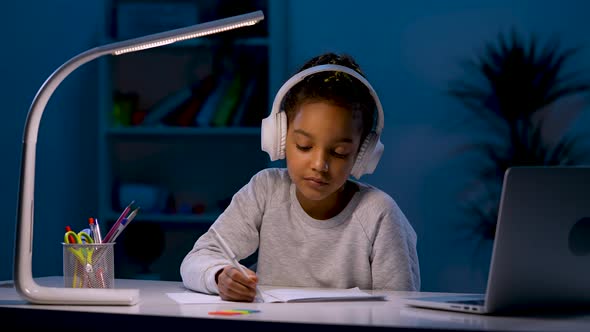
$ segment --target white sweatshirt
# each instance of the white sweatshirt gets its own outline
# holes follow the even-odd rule
[[[269,168],[259,172],[233,196],[231,203],[212,225],[225,240],[239,260],[246,258],[258,249],[257,274],[260,285],[295,287],[348,288],[400,290],[415,291],[420,289],[419,264],[416,249],[416,234],[403,213],[392,198],[381,190],[366,184],[355,182],[359,188],[347,206],[336,216],[327,220],[313,219],[303,210],[296,197],[295,188],[286,170],[282,168]],[[185,257],[180,268],[182,280],[186,288],[205,293],[219,293],[214,277],[217,271],[230,264],[217,244],[209,230],[197,240],[193,248]]]

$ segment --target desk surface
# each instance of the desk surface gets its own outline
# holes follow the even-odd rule
[[[418,330],[423,331],[441,329],[483,331],[590,331],[590,313],[571,315],[564,314],[525,316],[489,316],[415,308],[404,305],[404,298],[431,293],[405,292],[373,292],[387,295],[388,301],[364,302],[294,303],[247,303],[225,304],[199,304],[179,305],[165,294],[187,291],[179,282],[116,279],[116,288],[140,288],[140,303],[133,306],[74,306],[29,304],[19,297],[10,281],[0,283],[0,316],[5,324],[13,322],[19,327],[64,328],[66,319],[68,325],[79,323],[83,325],[85,331],[89,330],[89,322],[97,322],[96,330],[104,330],[106,324],[116,324],[118,329],[143,327],[180,329],[185,328],[235,328],[264,331],[315,329],[325,331],[344,331],[370,328],[400,330]],[[258,309],[259,313],[240,316],[210,316],[208,312],[229,309]],[[61,276],[37,278],[37,283],[46,286],[61,287],[63,280]]]

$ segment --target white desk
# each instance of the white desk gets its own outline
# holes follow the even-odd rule
[[[11,282],[0,282],[0,315],[4,326],[18,326],[20,331],[32,327],[41,327],[48,330],[63,329],[67,326],[78,326],[85,331],[100,330],[104,332],[105,328],[128,329],[135,331],[145,328],[150,330],[172,328],[176,331],[204,330],[210,328],[223,331],[231,329],[266,331],[316,330],[341,332],[352,330],[382,329],[427,331],[441,329],[483,331],[590,331],[590,311],[580,314],[564,314],[510,317],[506,316],[485,316],[414,308],[403,305],[403,298],[416,295],[424,295],[430,293],[402,292],[374,292],[388,295],[388,301],[367,302],[281,303],[190,304],[180,306],[165,294],[185,291],[180,282],[133,280],[117,279],[116,288],[140,288],[140,303],[134,306],[83,306],[37,305],[27,303],[19,297]],[[240,316],[210,316],[209,311],[236,309],[260,309],[259,313]],[[62,287],[63,279],[59,277],[36,278],[37,283],[46,286]]]

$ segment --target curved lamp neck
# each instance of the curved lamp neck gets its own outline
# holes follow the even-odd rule
[[[77,68],[84,64],[104,55],[111,54],[115,55],[143,50],[189,39],[196,38],[258,23],[264,16],[260,10],[254,12],[235,16],[178,29],[109,44],[91,49],[77,55],[65,63],[52,73],[40,88],[31,105],[25,125],[21,161],[20,186],[19,190],[15,246],[14,278],[16,289],[20,296],[32,303],[47,304],[78,304],[101,305],[131,305],[139,302],[139,289],[88,289],[44,287],[37,284],[33,278],[32,269],[35,171],[36,145],[40,122],[45,108],[52,94],[64,79]]]

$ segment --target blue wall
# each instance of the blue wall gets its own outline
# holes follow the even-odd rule
[[[416,1],[344,0],[299,0],[289,2],[288,17],[287,60],[288,72],[292,73],[308,58],[325,51],[346,52],[356,58],[379,95],[385,111],[385,126],[382,139],[386,149],[376,173],[363,179],[381,188],[394,197],[418,232],[423,290],[480,292],[485,289],[492,242],[482,238],[482,234],[475,229],[477,222],[466,217],[459,208],[458,195],[473,178],[475,173],[489,161],[474,153],[460,158],[452,153],[460,144],[481,144],[495,138],[489,126],[481,121],[459,122],[473,113],[466,112],[461,105],[444,94],[449,81],[464,75],[457,63],[461,60],[474,56],[487,42],[495,40],[499,32],[507,32],[513,27],[527,36],[534,32],[543,42],[557,36],[565,47],[590,46],[590,22],[587,15],[590,11],[590,1],[489,0]],[[589,70],[590,53],[585,49],[572,63],[574,69]],[[590,112],[588,100],[576,100]],[[588,124],[578,129],[588,131]]]
[[[3,33],[3,45],[0,54],[0,99],[2,103],[0,117],[0,152],[3,156],[0,171],[0,280],[12,279],[13,252],[22,141],[26,116],[35,94],[47,77],[63,63],[73,56],[97,44],[105,17],[104,0],[86,1],[54,0],[49,1],[12,1],[3,3],[0,13],[0,29]],[[33,264],[33,276],[56,275],[61,274],[61,250],[60,245],[64,224],[84,219],[96,211],[97,199],[95,187],[96,168],[93,163],[96,156],[97,68],[95,64],[88,64],[71,74],[58,88],[47,106],[41,123],[37,146],[36,191]]]
[[[457,61],[473,55],[488,41],[513,26],[526,33],[537,33],[542,37],[558,36],[566,46],[590,45],[589,2],[581,0],[554,1],[544,0],[447,1],[315,0],[294,0],[287,3],[286,65],[290,74],[308,58],[325,51],[347,52],[356,58],[379,94],[386,113],[385,129],[382,138],[386,151],[376,173],[364,179],[394,196],[418,232],[423,285],[423,290],[462,291],[482,291],[485,287],[491,242],[480,241],[479,234],[469,232],[471,225],[458,211],[457,193],[485,160],[454,158],[451,151],[460,144],[477,142],[493,136],[485,124],[477,121],[461,126],[453,126],[457,120],[470,114],[443,93],[449,80],[462,75]],[[0,125],[1,145],[4,156],[0,172],[0,280],[11,278],[15,218],[22,131],[27,111],[38,88],[52,71],[72,56],[97,44],[105,19],[104,0],[86,1],[54,0],[50,1],[9,2],[3,5],[0,23],[5,42],[0,57],[2,80],[0,92],[3,103]],[[41,127],[38,148],[34,272],[35,276],[61,274],[61,248],[56,245],[63,234],[63,224],[85,219],[97,210],[97,197],[95,188],[96,118],[98,99],[96,64],[90,63],[72,74],[60,87],[48,105]],[[587,69],[590,58],[586,50],[575,65]]]

